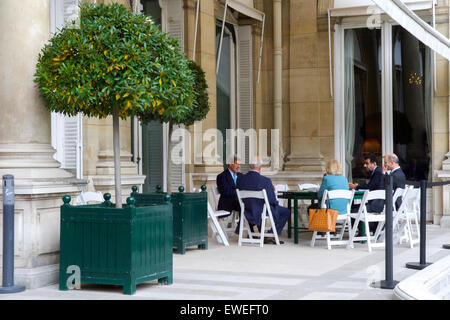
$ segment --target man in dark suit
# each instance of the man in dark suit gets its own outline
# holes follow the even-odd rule
[[[368,155],[364,157],[364,168],[370,172],[370,178],[368,183],[360,185],[356,183],[355,184],[349,183],[349,189],[362,190],[369,190],[371,191],[384,189],[384,176],[381,167],[377,165],[377,158],[373,155]],[[367,208],[369,212],[378,212],[378,213],[382,212],[384,205],[384,201],[380,200],[373,200],[368,204]]]
[[[240,207],[236,192],[236,187],[237,179],[243,175],[239,172],[240,166],[240,161],[237,156],[233,156],[232,161],[229,161],[228,168],[218,175],[216,179],[217,186],[220,196],[218,206],[218,210],[224,210],[230,212],[230,215],[233,210],[240,212]]]
[[[275,231],[271,230],[268,232],[277,232],[278,236],[280,234],[290,215],[290,210],[279,205],[274,192],[274,187],[270,179],[261,175],[262,162],[259,157],[256,157],[250,165],[250,171],[246,174],[239,178],[237,185],[238,190],[246,190],[259,191],[265,189],[266,191],[274,221],[276,230]],[[257,225],[259,230],[261,230],[261,221],[262,223],[261,215],[264,204],[264,200],[248,198],[243,200],[245,207],[245,211],[244,213],[246,218],[249,222],[251,224]],[[275,244],[275,240],[272,237],[264,239],[264,243]],[[282,240],[280,243],[284,243]]]
[[[404,173],[399,164],[399,159],[396,154],[392,153],[393,154],[389,154],[384,157],[384,167],[387,172],[393,177],[393,189],[394,193],[397,188],[401,188],[404,189],[405,187],[405,182],[406,178]],[[403,197],[399,196],[395,204],[397,209],[399,208],[402,202],[402,198]],[[384,179],[383,182],[384,184]]]
[[[364,157],[364,168],[370,172],[370,178],[368,183],[360,185],[356,183],[349,183],[349,189],[362,190],[371,190],[369,191],[384,189],[384,176],[381,167],[377,165],[377,158],[373,155],[368,155]],[[377,213],[382,213],[384,206],[384,200],[371,200],[366,206],[368,212]],[[374,232],[378,224],[377,222],[370,222],[369,225],[370,231]],[[357,212],[360,205],[352,205],[352,212]],[[361,230],[361,223],[358,227],[359,233]]]

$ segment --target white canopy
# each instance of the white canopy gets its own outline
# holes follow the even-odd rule
[[[446,59],[450,61],[450,40],[444,36],[435,29],[421,19],[400,0],[372,0],[375,4],[394,20],[419,40]]]
[[[219,49],[216,68],[216,74],[218,73],[220,61],[223,35],[225,24],[227,8],[228,6],[241,14],[251,18],[258,21],[262,22],[262,26],[261,35],[259,55],[258,72],[257,82],[259,83],[260,77],[260,72],[262,55],[263,39],[264,30],[265,22],[265,14],[262,12],[246,5],[238,0],[225,0],[225,6],[224,15],[222,23],[221,35],[219,41]]]
[[[332,9],[330,10],[331,16],[352,16],[369,15],[373,14],[382,13],[382,11],[376,6],[372,0],[334,0],[334,4]],[[424,10],[431,9],[435,0],[402,0],[403,3],[408,6],[408,8],[414,11],[419,10]]]

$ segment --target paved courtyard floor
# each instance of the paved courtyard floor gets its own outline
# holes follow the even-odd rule
[[[131,296],[122,294],[122,287],[118,286],[83,284],[80,290],[58,291],[58,284],[36,289],[29,289],[21,293],[0,296],[0,300],[7,299],[34,300],[38,299],[51,300],[124,300],[132,299],[195,300],[332,300],[336,299],[347,300],[388,300],[393,298],[392,291],[369,286],[371,282],[385,279],[385,253],[383,248],[375,248],[370,254],[365,244],[356,244],[354,250],[343,247],[335,247],[331,250],[327,250],[324,243],[318,242],[315,248],[310,247],[311,232],[300,233],[300,244],[295,244],[283,234],[281,238],[286,243],[280,246],[266,245],[262,248],[248,245],[241,247],[237,247],[237,236],[232,235],[230,247],[225,247],[210,238],[208,250],[188,249],[185,255],[174,254],[173,285],[159,285],[156,280],[139,285],[135,294]],[[433,262],[450,254],[450,250],[443,249],[441,245],[450,243],[450,229],[444,229],[434,225],[427,225],[427,262]],[[405,268],[405,262],[419,262],[419,245],[412,249],[405,244],[394,246],[394,280],[400,281],[418,271]]]

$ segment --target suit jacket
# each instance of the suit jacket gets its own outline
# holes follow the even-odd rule
[[[384,176],[382,172],[382,168],[378,165],[372,173],[368,184],[358,185],[356,188],[356,190],[366,189],[371,191],[376,190],[380,190],[384,189]],[[375,212],[379,213],[383,211],[384,207],[384,202],[386,201],[379,199],[375,199],[377,200],[372,200],[368,202],[367,208],[369,212]]]
[[[382,172],[381,166],[377,166],[373,172],[372,173],[369,181],[367,184],[357,185],[356,190],[364,189],[367,190],[371,190],[369,191],[384,189],[384,176]]]
[[[393,183],[393,192],[394,190],[394,193],[397,188],[401,188],[403,189],[405,188],[405,184],[404,180],[407,180],[403,171],[400,167],[398,169],[392,172],[391,171],[391,176],[394,178]],[[400,195],[397,200],[395,204],[397,209],[399,208],[402,202],[402,198]],[[403,181],[396,181],[396,179],[399,179]]]
[[[323,177],[321,185],[318,194],[319,204],[322,199],[324,191],[327,190],[338,190],[342,189],[347,190],[349,189],[348,182],[347,178],[342,175],[327,175]],[[331,199],[329,208],[338,210],[339,214],[343,214],[347,213],[347,208],[348,200],[344,199]]]
[[[233,210],[240,211],[240,207],[236,192],[236,186],[228,168],[216,177],[216,181],[218,189],[220,196],[218,206],[218,210],[223,210],[231,212]],[[237,175],[237,179],[244,175],[238,171]]]
[[[277,211],[278,202],[275,195],[272,182],[269,178],[265,177],[254,171],[249,171],[247,174],[243,175],[238,179],[237,184],[237,188],[240,190],[246,190],[259,191],[265,189],[267,194],[268,199],[273,215],[275,215]],[[245,206],[245,215],[250,224],[253,224],[258,226],[261,225],[261,215],[264,204],[264,200],[248,198],[249,199],[242,199]]]

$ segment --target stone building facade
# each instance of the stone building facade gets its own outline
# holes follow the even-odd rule
[[[188,128],[183,137],[168,137],[168,125],[154,124],[142,126],[135,119],[121,120],[121,166],[124,199],[136,184],[146,192],[159,183],[165,190],[174,191],[181,183],[188,190],[206,184],[210,190],[215,184],[216,175],[224,168],[222,163],[205,161],[211,146],[223,160],[223,144],[214,139],[217,128],[224,133],[230,128],[254,129],[261,140],[260,129],[267,129],[267,153],[271,160],[262,170],[275,183],[288,184],[290,189],[296,189],[298,183],[320,183],[326,162],[334,157],[341,161],[349,178],[355,180],[365,178],[358,170],[359,160],[364,154],[373,153],[379,157],[388,152],[400,153],[405,170],[416,172],[409,158],[417,156],[418,170],[435,181],[450,179],[449,107],[450,103],[449,61],[438,55],[434,55],[383,13],[377,14],[365,7],[361,10],[361,1],[340,0],[108,0],[89,1],[99,3],[121,2],[130,9],[150,14],[163,30],[178,38],[187,57],[196,61],[205,70],[211,109],[205,120]],[[16,282],[33,288],[57,281],[58,269],[59,233],[59,208],[63,194],[75,196],[83,189],[114,193],[112,120],[80,117],[68,119],[45,110],[32,81],[38,53],[51,36],[64,21],[64,11],[74,0],[6,0],[0,2],[0,71],[0,174],[14,174],[16,183],[15,225]],[[429,189],[428,198],[429,220],[444,227],[450,227],[450,200],[448,187]],[[434,6],[414,7],[414,1],[407,1],[421,18],[432,24],[445,36],[449,38],[449,1],[438,0]],[[184,164],[171,165],[169,148],[180,141],[184,144]],[[392,62],[381,57],[390,50],[392,54]],[[272,129],[277,129],[279,136],[272,136]]]

